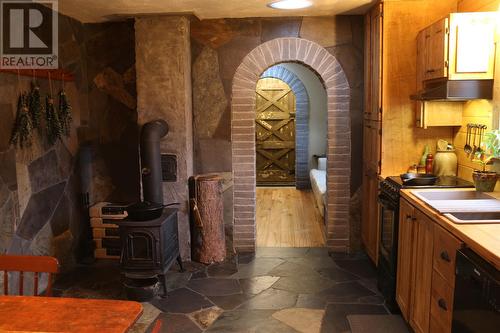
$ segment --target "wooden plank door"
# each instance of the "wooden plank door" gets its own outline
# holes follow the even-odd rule
[[[256,131],[255,135],[256,143],[256,173],[258,185],[295,185],[295,96],[289,86],[284,82],[278,79],[270,78],[265,78],[258,81],[256,91]]]

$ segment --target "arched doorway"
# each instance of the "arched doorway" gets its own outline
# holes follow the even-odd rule
[[[234,186],[234,246],[240,252],[255,251],[255,209],[256,201],[255,136],[255,88],[260,76],[267,68],[280,63],[293,61],[301,63],[309,67],[319,76],[327,91],[328,105],[327,172],[327,245],[331,251],[344,252],[349,251],[349,219],[351,139],[349,105],[350,89],[345,73],[336,58],[317,43],[299,38],[278,38],[262,44],[248,54],[237,69],[233,80],[231,108],[232,150],[232,159]]]
[[[302,189],[310,187],[310,184],[308,176],[308,159],[309,113],[309,98],[305,86],[295,73],[280,65],[276,65],[267,69],[261,76],[261,78],[274,78],[279,79],[289,85],[295,96],[295,109],[296,115],[295,119],[296,125],[296,134],[295,138],[296,142],[295,165],[295,185],[297,189]]]

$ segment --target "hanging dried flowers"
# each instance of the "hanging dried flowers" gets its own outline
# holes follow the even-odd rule
[[[60,123],[61,130],[64,135],[68,137],[70,134],[72,118],[72,113],[71,115],[72,108],[64,89],[59,92],[59,106],[58,115]]]
[[[29,96],[29,111],[33,128],[36,129],[40,129],[41,125],[41,117],[43,109],[40,92],[40,88],[34,80],[32,83],[31,90]]]
[[[46,125],[47,139],[50,145],[54,145],[61,137],[62,133],[60,121],[57,113],[54,106],[54,101],[51,95],[47,95],[46,100],[45,107]]]
[[[16,117],[12,131],[10,140],[10,144],[15,146],[20,145],[18,146],[22,148],[31,146],[32,132],[32,125],[29,112],[28,101],[28,97],[26,93],[21,93],[18,100],[17,110]]]

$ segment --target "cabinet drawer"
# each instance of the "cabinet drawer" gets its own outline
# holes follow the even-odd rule
[[[441,275],[434,270],[432,280],[431,305],[431,322],[434,321],[432,325],[437,332],[450,332],[451,328],[453,305],[453,288],[445,281]]]
[[[455,275],[455,265],[456,251],[463,245],[460,241],[450,233],[435,223],[434,230],[434,251],[433,266],[436,271],[441,274],[441,275],[451,287],[454,287]]]

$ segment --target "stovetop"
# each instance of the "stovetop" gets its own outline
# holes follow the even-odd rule
[[[447,176],[443,176],[439,177],[434,185],[414,186],[404,185],[402,180],[401,180],[400,176],[391,176],[386,178],[380,184],[380,192],[387,198],[391,200],[397,204],[399,201],[399,191],[402,189],[412,189],[447,188],[471,188],[475,186],[470,182],[457,177]]]
[[[444,176],[438,177],[436,183],[432,185],[418,186],[412,186],[404,185],[402,180],[401,180],[400,176],[391,176],[384,179],[389,182],[393,185],[398,189],[402,189],[423,188],[421,189],[430,188],[470,188],[474,187],[473,183],[457,177],[449,176]]]

